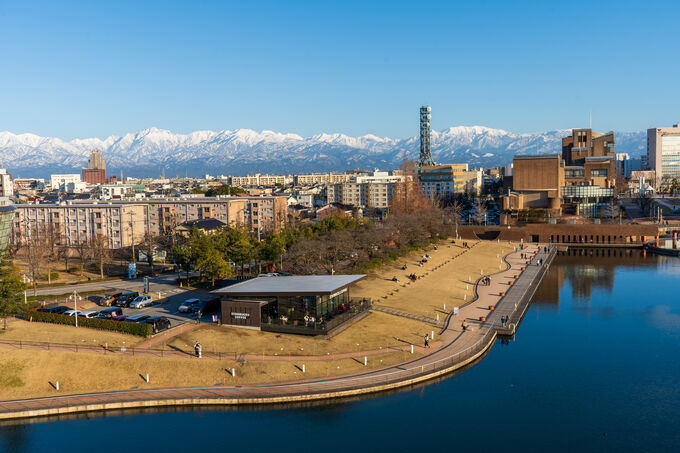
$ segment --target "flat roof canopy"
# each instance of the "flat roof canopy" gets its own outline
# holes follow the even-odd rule
[[[326,294],[330,294],[337,290],[356,282],[366,277],[365,273],[356,275],[335,275],[319,276],[315,275],[301,276],[259,277],[241,282],[227,287],[212,291],[213,294],[238,296],[251,295],[305,294],[313,295]]]

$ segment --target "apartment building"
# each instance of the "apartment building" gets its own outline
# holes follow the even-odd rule
[[[107,238],[109,247],[115,249],[129,246],[140,241],[146,231],[144,215],[144,206],[137,204],[100,203],[98,202],[80,203],[63,202],[58,204],[25,204],[15,205],[16,210],[13,225],[13,237],[15,242],[23,241],[50,225],[61,237],[61,245],[72,247],[81,243],[90,243],[98,234]]]
[[[481,190],[483,179],[483,171],[470,171],[467,164],[447,164],[445,165],[423,166],[419,170],[420,181],[425,194],[430,198],[443,198],[459,194],[478,194]]]
[[[647,165],[649,169],[656,172],[656,177],[660,180],[663,178],[680,178],[680,124],[676,124],[669,128],[652,128],[647,130]]]
[[[287,197],[267,196],[248,197],[234,196],[228,196],[208,197],[196,196],[184,198],[153,198],[130,200],[116,200],[117,203],[142,205],[144,209],[144,220],[147,229],[155,234],[165,234],[184,222],[211,218],[219,220],[228,225],[247,225],[253,232],[273,230],[277,231],[285,227],[287,216]]]
[[[294,179],[293,175],[265,175],[258,174],[254,175],[237,177],[239,176],[232,176],[227,179],[229,185],[238,187],[257,186],[274,186],[278,184],[281,185],[289,185],[293,183]]]
[[[356,176],[356,175],[345,173],[327,173],[322,174],[294,175],[294,184],[297,186],[323,185],[332,184],[338,184],[348,182],[352,182]]]
[[[354,182],[352,183],[332,184],[327,186],[327,199],[328,203],[340,203],[345,205],[373,209],[387,209],[390,204],[395,182],[364,182],[362,183]]]
[[[54,174],[50,176],[50,186],[52,190],[66,190],[64,189],[60,189],[61,186],[66,186],[71,183],[77,184],[82,182],[81,175],[77,174]]]
[[[0,256],[4,253],[8,244],[12,228],[12,224],[14,216],[14,206],[8,205],[6,206],[0,203]]]

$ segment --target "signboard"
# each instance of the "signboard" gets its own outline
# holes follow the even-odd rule
[[[136,263],[129,263],[128,266],[128,278],[131,279],[135,279],[137,275],[136,272]]]
[[[250,314],[249,313],[245,313],[231,312],[231,317],[237,319],[245,320],[249,318],[250,316]]]
[[[341,290],[331,294],[329,297],[329,299],[331,299],[347,291],[347,288],[344,288]]]

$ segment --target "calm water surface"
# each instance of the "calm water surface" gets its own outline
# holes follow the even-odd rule
[[[147,413],[114,413],[0,426],[0,452],[141,451],[190,451],[197,448],[224,451],[270,450],[278,452],[371,450],[382,451],[605,451],[680,451],[680,290],[680,258],[643,257],[636,251],[574,251],[557,259],[546,276],[514,340],[497,342],[484,360],[460,374],[420,388],[353,401],[314,406],[241,410],[187,410]]]

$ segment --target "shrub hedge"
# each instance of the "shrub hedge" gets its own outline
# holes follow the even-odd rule
[[[153,332],[153,328],[151,324],[141,323],[124,322],[106,319],[88,318],[79,317],[78,322],[79,326],[87,327],[102,330],[106,330],[142,336],[150,336]],[[32,311],[26,315],[32,317],[33,321],[67,325],[75,325],[75,317],[66,315],[48,313],[36,311]]]

